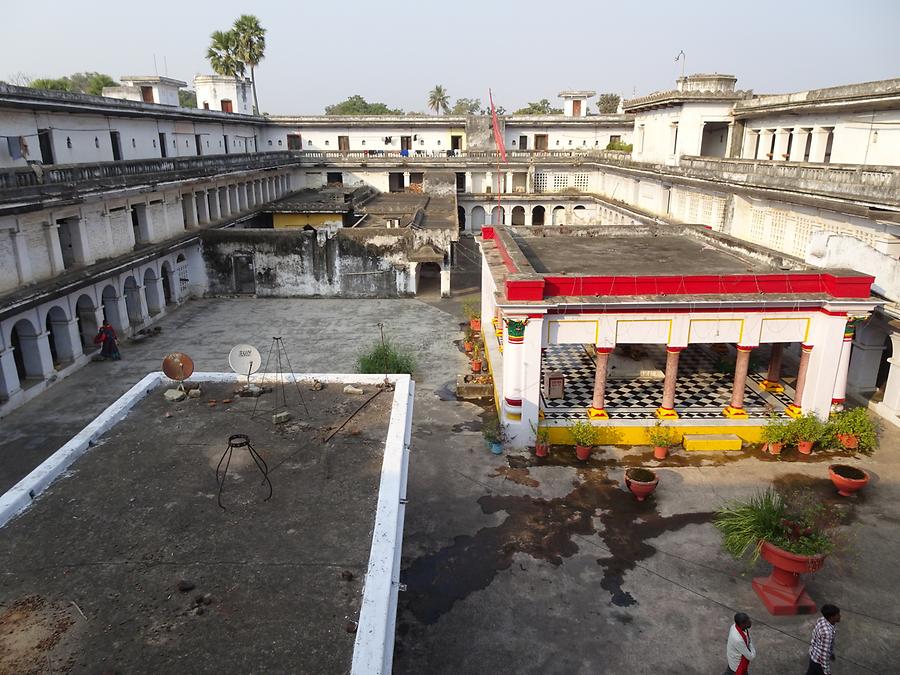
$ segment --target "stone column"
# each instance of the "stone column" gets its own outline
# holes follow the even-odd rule
[[[747,134],[745,137],[746,144],[742,149],[742,158],[747,159],[756,159],[756,151],[761,142],[759,130],[748,130]]]
[[[516,421],[521,420],[522,396],[522,364],[524,336],[528,319],[523,317],[502,317],[504,328],[504,349],[502,353],[503,391],[503,407],[505,420]]]
[[[852,344],[856,326],[859,321],[859,318],[851,317],[848,320],[844,330],[844,334],[839,358],[838,367],[832,397],[832,410],[837,411],[842,410],[846,396],[847,382],[851,356]]]
[[[265,202],[262,190],[262,185],[260,180],[253,181],[254,198],[254,202],[255,206],[261,205]]]
[[[774,132],[770,129],[762,129],[760,132],[760,142],[758,147],[756,160],[757,159],[763,160],[768,159],[768,154],[770,150],[772,139]]]
[[[735,370],[731,400],[730,405],[726,406],[723,411],[723,415],[730,419],[748,419],[748,415],[743,407],[744,401],[745,390],[748,374],[750,355],[752,351],[753,347],[749,346],[738,345],[735,366]]]
[[[54,337],[66,335],[68,341],[56,340],[56,347],[57,355],[61,362],[74,362],[78,356],[82,356],[82,342],[77,319],[72,320],[50,321]]]
[[[774,150],[772,159],[778,161],[784,161],[784,155],[787,151],[788,139],[792,130],[788,128],[778,128],[775,134],[776,138]]]
[[[45,240],[47,245],[52,274],[56,275],[61,273],[65,270],[58,230],[59,226],[55,223],[44,223]]]
[[[810,152],[809,162],[820,163],[824,162],[825,153],[827,142],[828,130],[821,128],[814,128],[812,131],[812,138]]]
[[[46,331],[33,335],[19,335],[23,360],[28,377],[41,377],[46,378],[52,375],[55,371],[52,360],[49,342],[49,335]]]
[[[189,194],[182,199],[183,210],[185,223],[186,228],[195,228],[199,224],[196,201],[193,193],[187,193]]]
[[[513,193],[513,171],[506,171],[506,176],[505,193]]]
[[[676,419],[679,417],[674,407],[678,369],[678,365],[680,354],[684,347],[679,347],[667,346],[666,350],[667,352],[663,398],[661,405],[656,411],[657,418],[662,419]]]
[[[810,130],[796,127],[793,132],[793,138],[790,155],[790,161],[803,162],[807,139],[810,134]]]
[[[485,187],[490,186],[490,191],[494,192],[496,186],[494,186],[493,181],[493,172],[487,171],[485,174],[485,184],[483,188],[482,192],[489,192]]]
[[[244,212],[249,209],[248,200],[248,190],[246,182],[243,182],[238,185],[238,193],[239,211]]]
[[[473,185],[472,182],[472,171],[465,171],[465,188],[464,193],[471,193]]]
[[[813,346],[804,344],[801,347],[801,354],[798,369],[798,373],[795,388],[795,394],[793,403],[787,407],[785,411],[790,417],[797,418],[803,415],[802,407],[803,395],[807,377],[810,357]]]
[[[21,384],[19,380],[14,358],[14,351],[11,347],[6,349],[0,350],[0,402],[5,402],[17,394],[21,391]]]
[[[784,343],[772,343],[770,358],[766,379],[759,385],[762,390],[772,393],[780,393],[784,391],[784,386],[780,383],[782,362]]]
[[[212,223],[221,219],[221,215],[219,208],[218,191],[215,187],[207,191],[207,200],[209,211],[209,218]]]
[[[24,232],[16,230],[11,230],[10,233],[15,259],[17,274],[20,284],[26,284],[32,281],[34,277],[28,250],[27,238]]]
[[[209,208],[206,190],[198,190],[195,194],[196,209],[198,213],[198,220],[201,225],[208,225],[210,222]]]
[[[613,350],[611,347],[596,347],[596,364],[595,379],[591,406],[588,409],[588,418],[593,420],[596,419],[609,419],[609,416],[605,409],[605,391],[608,372],[608,364],[610,355]]]
[[[877,377],[888,333],[880,321],[871,320],[857,327],[852,345],[850,365],[848,375],[848,387],[855,391],[863,393],[875,392],[877,384]]]
[[[890,336],[892,347],[892,356],[888,358],[890,368],[884,392],[883,405],[896,415],[900,413],[900,333],[896,329],[891,332]]]

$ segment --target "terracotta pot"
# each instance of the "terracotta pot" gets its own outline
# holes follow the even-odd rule
[[[653,449],[654,458],[658,460],[662,460],[666,458],[668,454],[668,448],[663,446],[654,446]]]
[[[463,344],[465,353],[469,353],[472,352],[474,348],[474,343],[470,342],[464,342]]]
[[[481,361],[472,361],[471,364],[471,369],[473,373],[480,373],[482,369],[482,365]]]
[[[783,448],[783,442],[772,442],[767,444],[767,452],[773,455],[780,455]]]
[[[576,451],[576,456],[578,460],[584,461],[588,460],[591,454],[592,450],[591,446],[584,446],[576,445],[575,449]]]
[[[481,328],[481,323],[480,319],[470,319],[469,324],[472,331],[476,332],[480,332]]]
[[[654,492],[658,484],[659,478],[654,474],[654,479],[651,481],[642,481],[636,480],[630,477],[630,470],[626,470],[625,477],[625,485],[629,489],[639,502],[644,501],[648,496]]]
[[[836,464],[829,466],[829,475],[832,482],[837,489],[839,495],[847,497],[852,495],[856,492],[864,487],[869,481],[869,475],[864,470],[846,465]],[[849,478],[834,471],[840,468],[861,472],[863,478]]]
[[[853,434],[837,434],[837,439],[841,444],[843,448],[848,449],[858,449],[858,437]]]
[[[798,441],[797,445],[798,451],[802,454],[808,455],[811,454],[814,441]]]
[[[536,442],[535,447],[535,455],[538,457],[544,457],[548,456],[550,447],[549,443]]]
[[[755,578],[752,583],[754,590],[772,615],[792,615],[816,612],[816,605],[805,591],[799,575],[818,571],[824,564],[826,556],[822,555],[810,556],[797,555],[784,550],[768,542],[763,542],[760,551],[762,557],[774,567],[769,577]]]

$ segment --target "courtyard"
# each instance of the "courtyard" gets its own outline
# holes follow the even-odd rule
[[[710,520],[717,505],[769,485],[809,487],[824,499],[836,500],[826,473],[832,454],[818,452],[802,460],[788,453],[779,460],[757,453],[676,453],[657,463],[648,447],[601,447],[587,463],[576,463],[571,447],[555,446],[547,460],[536,460],[526,450],[491,456],[480,434],[485,408],[455,399],[451,385],[468,364],[458,345],[461,321],[458,297],[451,300],[294,300],[210,299],[190,301],[159,321],[160,335],[122,345],[123,361],[91,363],[2,420],[0,453],[4,491],[174,350],[192,355],[200,371],[225,371],[229,349],[238,342],[254,343],[264,354],[273,336],[281,335],[296,372],[354,372],[356,353],[379,338],[381,322],[387,336],[415,351],[418,361],[403,558],[394,665],[396,673],[617,673],[621,672],[718,673],[724,669],[724,641],[734,612],[749,612],[759,653],[752,673],[802,672],[814,616],[776,617],[768,616],[750,586],[751,578],[768,572],[763,562],[751,571],[726,556]],[[900,537],[900,465],[897,431],[889,428],[874,456],[843,459],[866,468],[874,479],[865,491],[847,502],[851,551],[829,559],[824,569],[807,580],[813,599],[840,605],[844,618],[839,631],[835,673],[891,673],[900,630],[900,614],[894,601],[900,577],[894,562]],[[128,553],[125,537],[135,538],[110,516],[105,534],[108,546],[123,548],[117,560],[85,545],[76,567],[71,551],[48,549],[41,573],[11,555],[0,581],[4,614],[22,599],[63,611],[74,635],[112,620],[102,613],[97,582],[110,573],[137,575],[148,562]],[[649,501],[639,505],[622,486],[623,470],[632,465],[654,466],[660,477],[660,487]],[[135,637],[115,645],[132,667],[122,672],[160,672],[139,659],[147,645]],[[282,607],[272,630],[285,637],[308,621],[292,601]],[[216,660],[200,650],[185,670],[213,673]],[[141,613],[122,599],[115,611],[117,624]],[[126,490],[98,484],[96,493],[82,497],[102,510],[105,490]],[[101,460],[102,444],[76,463],[73,472]],[[71,672],[101,672],[102,662],[75,663]],[[174,546],[172,562],[186,567],[195,559]],[[261,554],[257,567],[243,572],[262,577],[272,572]],[[252,592],[247,606],[283,600]],[[243,639],[232,618],[221,639]],[[346,639],[343,615],[332,620],[338,641]],[[262,661],[235,664],[238,672],[258,672]],[[73,477],[63,477],[48,492],[64,494]],[[43,499],[10,526],[22,527]],[[139,446],[149,455],[158,441],[147,437]],[[284,535],[273,527],[268,545],[279,545]],[[154,536],[162,536],[170,526],[164,518]],[[148,469],[147,484],[160,480]]]

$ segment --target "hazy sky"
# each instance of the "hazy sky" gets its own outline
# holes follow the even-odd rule
[[[211,31],[227,28],[241,12],[255,13],[268,30],[266,58],[256,72],[261,110],[276,114],[321,114],[325,106],[355,94],[408,110],[424,110],[427,92],[440,82],[452,97],[486,98],[490,86],[497,104],[511,110],[544,97],[559,105],[558,91],[568,88],[586,88],[632,96],[672,87],[682,67],[673,60],[681,49],[687,53],[687,72],[724,72],[738,76],[738,87],[761,93],[784,92],[900,76],[900,0],[751,1],[741,2],[562,0],[452,0],[236,1],[157,0],[141,2],[11,0],[4,5],[0,60],[0,79],[12,80],[20,72],[34,77],[59,76],[77,71],[101,71],[115,76],[153,74],[155,53],[159,73],[191,82],[195,74],[212,72],[204,57]]]

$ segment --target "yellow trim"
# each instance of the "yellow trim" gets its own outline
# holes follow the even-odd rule
[[[664,323],[668,323],[668,331],[667,333],[666,344],[670,344],[673,330],[673,325],[674,319],[615,319],[615,328],[616,338],[615,343],[619,344],[618,333],[618,328],[620,323],[634,323],[645,322]]]
[[[522,413],[514,413],[507,411],[505,414],[506,418],[510,420],[516,421],[521,420],[522,415],[520,414]]]
[[[737,408],[730,405],[723,408],[723,415],[730,419],[749,419],[749,416],[745,409],[741,408]]]
[[[780,383],[767,380],[763,380],[759,385],[759,389],[772,393],[784,393],[784,387]]]
[[[683,440],[683,434],[734,434],[747,443],[758,443],[762,442],[763,425],[755,426],[680,426],[670,427],[675,432],[676,442],[680,444]],[[647,431],[648,427],[642,426],[619,426],[605,424],[597,427],[605,431],[606,438],[601,438],[601,444],[648,446]],[[568,427],[554,427],[544,426],[549,433],[550,443],[560,445],[575,445]]]
[[[678,419],[679,417],[678,413],[673,409],[668,409],[660,407],[655,411],[656,418],[661,419]]]
[[[599,339],[599,320],[588,320],[550,320],[545,322],[546,329],[544,339],[544,344],[550,346],[550,340],[549,336],[551,324],[584,323],[594,324],[595,328],[595,333],[594,344],[597,344]],[[562,343],[556,342],[552,344],[571,344],[569,343]],[[580,344],[578,343],[570,343],[573,344]]]
[[[609,416],[606,410],[601,408],[589,407],[587,410],[588,418],[592,420],[608,420]]]
[[[787,406],[784,412],[789,416],[795,419],[803,416],[803,412],[801,407],[794,404],[790,404],[792,405]]]
[[[741,344],[743,337],[745,325],[745,319],[737,318],[707,319],[693,319],[689,319],[688,344],[692,343],[692,325],[696,322],[714,322],[718,323],[725,322],[739,322],[739,334],[737,343]],[[731,342],[731,339],[725,339],[721,342],[726,343]]]
[[[811,317],[781,317],[763,317],[760,326],[760,336],[762,336],[762,332],[767,321],[805,321],[806,325],[804,331],[804,336],[802,340],[803,343],[808,343],[808,339],[811,327]]]

